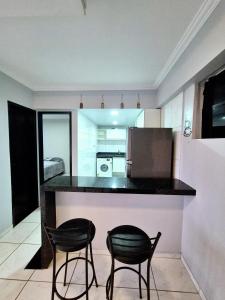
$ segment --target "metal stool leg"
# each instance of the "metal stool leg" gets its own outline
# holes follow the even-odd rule
[[[55,286],[56,283],[55,282],[56,264],[56,251],[54,248],[53,253],[53,266],[52,281],[52,289],[51,300],[54,300]]]
[[[151,262],[149,258],[147,265],[147,300],[150,300],[150,264]]]
[[[85,281],[86,287],[86,300],[90,299],[89,298],[88,291],[88,246],[86,247],[85,256],[86,260],[85,261],[85,268],[86,282]]]
[[[142,280],[141,277],[141,264],[139,264],[139,295],[141,300],[142,298],[142,294],[141,281]]]
[[[92,248],[92,244],[90,242],[90,252],[92,265],[93,269],[93,273],[96,286],[97,288],[98,286],[98,284],[95,270],[93,256]]]
[[[67,270],[68,260],[68,251],[66,254],[66,263],[65,268],[64,281],[64,287],[66,284]]]
[[[110,287],[110,298],[108,299],[113,300],[113,296],[114,282],[114,267],[115,263],[114,262],[114,258],[112,258],[112,264],[111,268],[110,283],[109,281]]]

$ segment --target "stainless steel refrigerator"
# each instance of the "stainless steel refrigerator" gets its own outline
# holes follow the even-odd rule
[[[172,175],[172,128],[134,128],[128,128],[128,139],[127,146],[128,144],[127,155],[127,177],[136,178],[170,178]]]

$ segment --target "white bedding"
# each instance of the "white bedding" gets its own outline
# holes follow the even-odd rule
[[[45,181],[55,176],[61,174],[59,173],[64,173],[65,170],[64,163],[63,161],[57,162],[58,161],[44,160],[44,179]]]

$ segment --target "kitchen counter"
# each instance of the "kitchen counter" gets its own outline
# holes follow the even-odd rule
[[[176,179],[160,179],[138,178],[104,177],[79,177],[75,176],[71,177],[67,176],[57,176],[49,181],[43,185],[43,191],[63,191],[74,192],[109,193],[120,193],[143,194],[150,194],[173,195],[196,195],[196,191],[191,187],[185,183],[180,180]]]
[[[164,237],[164,241],[161,245],[161,251],[167,253],[180,253],[183,209],[183,201],[184,197],[190,197],[191,202],[196,193],[195,189],[183,182],[177,179],[124,178],[112,177],[108,178],[104,177],[81,177],[57,176],[44,184],[41,188],[40,198],[42,233],[42,245],[37,253],[28,266],[30,269],[41,268],[47,268],[52,259],[52,251],[47,237],[44,230],[44,224],[50,227],[54,228],[66,220],[78,217],[83,217],[91,219],[95,223],[97,230],[97,234],[94,243],[95,249],[104,249],[106,232],[112,228],[117,224],[132,224],[140,227],[147,231],[151,230],[163,232]]]
[[[98,152],[97,154],[96,152],[96,157],[99,158],[109,158],[120,157],[125,158],[126,154],[127,153],[121,152]]]

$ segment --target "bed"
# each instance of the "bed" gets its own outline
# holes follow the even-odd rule
[[[65,171],[65,165],[63,159],[58,157],[54,157],[52,158],[45,158],[44,161],[44,181],[45,181],[60,174],[63,174]]]

